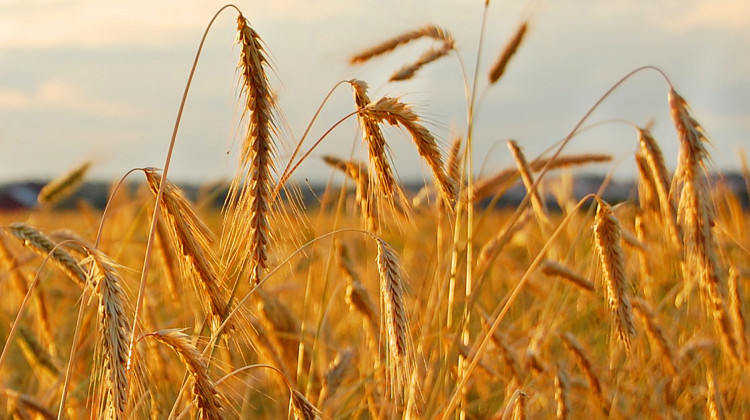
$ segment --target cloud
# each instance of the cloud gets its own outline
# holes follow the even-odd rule
[[[167,0],[156,2],[149,0],[112,0],[104,1],[82,0],[0,0],[0,48],[44,48],[64,46],[77,46],[92,47],[134,45],[153,47],[173,46],[187,42],[193,43],[222,3]],[[364,13],[364,5],[330,0],[314,2],[294,0],[279,0],[260,3],[244,11],[250,22],[282,21],[286,23],[315,21]],[[222,28],[234,28],[234,11],[224,12],[220,20]]]
[[[653,15],[658,22],[665,28],[679,32],[687,32],[703,28],[718,30],[722,32],[729,31],[747,33],[748,17],[750,17],[750,3],[746,0],[714,0],[716,1],[667,2],[670,6],[664,9],[664,13],[658,13]]]
[[[62,110],[92,116],[110,118],[129,118],[139,115],[138,111],[134,108],[90,96],[71,83],[53,80],[42,83],[32,92],[26,92],[19,90],[0,88],[0,109],[7,111],[44,110]]]

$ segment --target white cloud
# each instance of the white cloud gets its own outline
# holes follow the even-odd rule
[[[134,108],[90,96],[71,83],[53,80],[42,83],[34,92],[26,92],[18,90],[0,88],[0,109],[7,111],[40,110],[56,109],[69,111],[81,114],[109,118],[128,118],[136,116],[140,113]]]

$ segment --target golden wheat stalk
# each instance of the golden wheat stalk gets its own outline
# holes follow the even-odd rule
[[[244,16],[240,14],[237,19],[238,42],[241,48],[240,61],[239,65],[245,102],[244,112],[249,124],[242,147],[238,171],[231,184],[225,204],[224,230],[226,235],[222,242],[222,258],[225,266],[239,276],[249,273],[249,280],[252,285],[257,285],[268,264],[268,245],[271,240],[270,221],[272,206],[275,143],[274,138],[277,132],[274,114],[276,107],[266,73],[267,61],[262,41],[256,31],[251,28]]]
[[[411,79],[421,68],[445,56],[454,49],[454,43],[444,43],[440,48],[431,48],[420,56],[416,61],[401,68],[392,74],[389,81],[402,81]]]
[[[191,279],[206,310],[211,316],[212,327],[216,329],[223,320],[228,309],[220,279],[215,267],[215,258],[210,246],[211,238],[211,232],[194,212],[191,206],[180,190],[167,179],[165,185],[161,210],[161,215],[175,249],[179,252],[179,260],[183,278]],[[144,172],[150,189],[155,196],[158,192],[162,177],[157,171],[148,167]]]
[[[60,247],[48,237],[36,229],[23,223],[14,223],[7,228],[12,235],[17,239],[26,247],[30,249],[38,255],[42,257],[49,255],[53,263],[69,278],[82,288],[84,288],[86,283],[86,274],[81,268],[76,260],[66,251]]]
[[[598,204],[594,228],[595,245],[603,274],[605,286],[605,297],[614,321],[618,338],[630,350],[630,337],[635,336],[635,328],[632,316],[632,311],[625,274],[625,261],[621,243],[620,225],[609,205],[597,197]]]
[[[524,21],[518,28],[499,56],[498,58],[491,68],[488,75],[489,83],[493,84],[499,80],[504,73],[507,66],[511,59],[516,53],[522,42],[528,30],[528,22]]]
[[[433,25],[430,25],[411,31],[406,32],[397,36],[382,42],[355,55],[350,58],[350,63],[353,64],[365,62],[373,58],[387,53],[393,50],[399,46],[420,38],[427,37],[450,44],[454,43],[452,36],[445,30]]]
[[[40,191],[37,198],[39,204],[45,206],[52,206],[57,203],[68,197],[80,187],[91,165],[91,162],[85,162],[54,179],[45,185]]]
[[[190,373],[190,377],[193,384],[192,390],[193,394],[193,403],[198,411],[201,420],[222,420],[224,417],[222,397],[214,382],[208,375],[208,367],[206,361],[198,350],[191,342],[191,337],[177,329],[170,329],[157,331],[146,335],[166,345],[175,351]]]
[[[717,254],[716,243],[712,230],[714,213],[708,191],[707,178],[704,174],[708,158],[704,145],[708,141],[702,128],[692,115],[686,101],[672,88],[668,96],[671,116],[679,137],[681,146],[679,160],[672,187],[672,193],[676,194],[676,189],[681,188],[678,209],[678,220],[682,226],[685,244],[684,251],[688,274],[697,277],[704,303],[708,312],[712,314],[719,335],[728,354],[735,359],[739,358],[736,343],[732,333],[731,323],[725,309],[725,296],[721,263]]]
[[[435,138],[420,122],[420,117],[407,105],[395,98],[383,97],[375,103],[371,103],[361,111],[368,117],[377,122],[386,122],[392,125],[400,125],[409,133],[417,148],[419,154],[425,161],[433,172],[433,176],[438,190],[445,203],[451,208],[455,197],[454,185],[445,174],[442,156]]]
[[[391,383],[391,391],[392,395],[398,395],[397,388],[401,388],[409,379],[413,370],[413,364],[411,352],[411,343],[407,313],[403,296],[404,280],[395,252],[384,240],[376,239],[378,251],[376,260],[380,277],[380,297],[383,317],[387,333],[386,335],[389,358],[388,359]]]

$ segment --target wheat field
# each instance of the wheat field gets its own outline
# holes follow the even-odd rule
[[[588,119],[590,112],[544,156],[525,156],[519,141],[506,142],[515,165],[477,179],[472,153],[472,123],[480,95],[498,83],[528,34],[528,22],[521,23],[505,47],[466,82],[467,130],[451,142],[437,138],[414,106],[397,97],[374,97],[366,81],[348,79],[333,87],[352,91],[351,112],[340,118],[356,120],[365,162],[345,155],[323,157],[332,172],[346,177],[343,186],[332,181],[314,201],[303,202],[301,190],[294,182],[297,169],[336,126],[318,139],[297,139],[286,154],[273,87],[269,82],[268,47],[236,6],[226,6],[216,13],[237,15],[238,79],[244,130],[235,177],[225,185],[204,187],[192,201],[168,176],[172,148],[162,168],[137,168],[127,174],[139,187],[112,181],[106,210],[79,200],[71,211],[57,206],[80,186],[91,163],[74,168],[43,188],[34,209],[1,213],[0,248],[0,419],[246,419],[510,419],[541,418],[746,419],[750,410],[749,358],[745,320],[750,261],[749,217],[740,196],[712,174],[706,135],[688,103],[658,67],[638,68],[613,84],[591,111],[624,81],[646,71],[662,74],[668,93],[661,105],[669,109],[680,148],[677,168],[669,168],[647,124],[631,123],[637,191],[621,203],[605,201],[606,181],[598,194],[574,195],[574,177],[580,165],[612,161],[611,155],[567,154],[565,148]],[[406,31],[351,55],[352,65],[373,65],[370,60],[418,39],[428,38],[434,45],[393,72],[392,83],[419,76],[420,69],[461,58],[449,30],[430,25]],[[416,194],[402,187],[387,147],[394,132],[412,142],[431,181]],[[522,185],[526,195],[514,208],[497,205],[513,184]],[[222,209],[211,205],[226,194]]]

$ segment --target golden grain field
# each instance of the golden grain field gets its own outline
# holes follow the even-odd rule
[[[400,98],[372,97],[364,80],[345,80],[335,88],[352,90],[351,113],[341,118],[356,120],[368,160],[360,163],[347,156],[325,156],[331,171],[346,175],[344,186],[331,183],[315,202],[303,206],[299,189],[289,180],[314,147],[312,138],[281,160],[274,91],[266,76],[268,48],[235,6],[219,12],[237,14],[238,67],[245,128],[236,177],[225,186],[204,189],[193,202],[168,178],[169,156],[162,169],[138,168],[129,176],[141,183],[135,190],[113,182],[106,211],[80,201],[70,211],[55,206],[81,184],[89,163],[61,176],[41,191],[36,209],[0,214],[0,340],[0,419],[250,419],[536,419],[641,419],[746,418],[750,412],[749,358],[745,320],[750,261],[749,217],[737,194],[709,176],[708,139],[686,101],[662,72],[670,93],[662,105],[669,108],[681,147],[677,168],[669,169],[649,128],[633,123],[638,192],[624,202],[608,202],[598,193],[576,198],[572,184],[578,165],[611,160],[609,155],[568,155],[564,149],[588,115],[548,155],[528,157],[514,140],[507,143],[516,165],[475,180],[472,147],[472,120],[480,92],[497,84],[526,37],[527,23],[522,23],[503,50],[467,84],[467,131],[450,144],[435,137],[415,109]],[[351,63],[364,63],[416,39],[431,38],[436,45],[394,73],[392,82],[419,76],[419,68],[459,54],[448,30],[428,25],[396,36],[352,56]],[[402,190],[388,152],[387,126],[397,126],[413,143],[433,181],[416,195]],[[515,182],[527,192],[518,206],[506,209],[495,204]],[[227,191],[222,210],[209,204]],[[625,77],[644,71],[662,71],[646,66]]]

